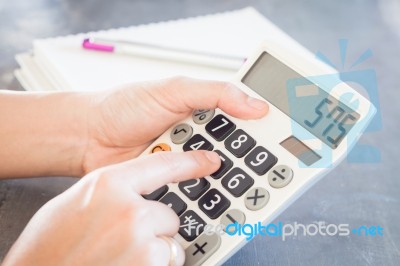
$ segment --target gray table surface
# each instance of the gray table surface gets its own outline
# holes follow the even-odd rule
[[[399,134],[400,94],[399,85],[400,69],[398,65],[400,57],[400,2],[396,0],[360,0],[356,1],[340,0],[335,1],[305,0],[292,1],[286,0],[257,1],[225,0],[172,0],[138,1],[60,0],[12,1],[0,0],[0,89],[21,90],[20,86],[13,76],[13,71],[17,66],[14,55],[30,48],[32,39],[174,19],[224,11],[252,5],[305,46],[314,52],[321,51],[336,62],[340,62],[338,39],[345,38],[349,40],[349,56],[355,58],[367,49],[373,50],[373,57],[363,63],[363,68],[371,68],[376,71],[382,118],[382,129],[376,132],[365,134],[360,141],[379,148],[381,155],[381,162],[369,164],[342,163],[286,210],[276,221],[287,223],[297,222],[307,224],[317,221],[329,223],[347,223],[354,227],[364,225],[381,225],[384,229],[384,237],[356,236],[339,237],[307,236],[290,237],[285,242],[278,238],[260,236],[249,243],[229,260],[225,265],[400,265],[400,179],[396,169],[399,165]],[[71,178],[47,178],[0,181],[0,261],[31,217],[44,203],[65,190],[77,180]]]

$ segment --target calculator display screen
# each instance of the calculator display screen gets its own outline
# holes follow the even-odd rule
[[[313,83],[309,83],[305,85],[300,82],[298,86],[289,86],[293,81],[300,80],[304,80],[305,78],[269,54],[264,52],[257,60],[243,78],[242,82],[283,112],[322,141],[334,149],[336,148],[358,120],[360,116],[359,114],[341,102]]]

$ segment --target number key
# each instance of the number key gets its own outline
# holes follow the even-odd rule
[[[240,129],[238,129],[231,135],[225,140],[225,145],[226,149],[230,151],[233,155],[239,158],[243,157],[246,154],[254,147],[256,143],[254,139],[247,134],[247,133]]]
[[[181,182],[180,182],[178,186],[182,193],[186,195],[189,199],[193,200],[197,200],[205,191],[207,191],[210,186],[210,183],[204,178],[200,178],[198,179],[193,179]]]
[[[168,192],[168,187],[167,185],[163,185],[165,186],[161,187],[158,189],[149,194],[143,195],[143,199],[144,198],[148,200],[158,200]]]
[[[264,174],[272,168],[277,162],[277,158],[271,153],[266,149],[264,147],[258,146],[247,155],[244,160],[246,165],[252,170],[259,175],[263,175]]]
[[[214,189],[211,189],[203,196],[198,200],[199,207],[206,215],[212,219],[215,219],[219,217],[225,210],[229,208],[230,204],[230,201],[220,192],[216,189],[212,188]]]
[[[183,145],[183,149],[184,151],[197,150],[207,150],[211,151],[214,148],[212,144],[200,134],[196,134]]]
[[[179,233],[185,240],[190,241],[194,240],[194,239],[202,233],[206,224],[200,217],[200,216],[196,214],[193,210],[189,210],[180,216],[180,224]]]
[[[215,139],[218,141],[222,141],[224,139],[232,132],[233,132],[236,127],[236,125],[223,115],[219,114],[219,115],[215,116],[206,126],[205,128],[208,133],[209,134]]]
[[[223,178],[221,182],[223,187],[227,189],[233,196],[238,197],[242,196],[254,183],[254,180],[246,173],[241,169],[239,168],[234,168]]]
[[[220,151],[219,150],[215,150],[215,152],[219,154],[221,161],[221,165],[219,169],[210,176],[214,178],[214,179],[218,179],[222,177],[233,165],[233,162],[224,154]]]
[[[187,204],[176,194],[172,192],[170,192],[164,196],[160,201],[161,202],[165,204],[173,210],[178,216],[183,213],[186,209],[187,208]]]

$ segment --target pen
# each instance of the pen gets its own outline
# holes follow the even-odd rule
[[[242,57],[218,54],[214,53],[202,52],[170,47],[161,45],[157,45],[148,43],[118,40],[114,40],[98,38],[85,38],[81,46],[86,49],[105,52],[126,54],[156,59],[194,64],[225,69],[238,70],[245,61],[246,59]]]

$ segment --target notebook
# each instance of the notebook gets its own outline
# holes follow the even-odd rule
[[[187,63],[169,61],[123,54],[116,54],[82,49],[82,41],[88,36],[131,41],[138,41],[151,44],[156,44],[177,48],[188,49],[199,52],[209,52],[231,56],[239,56],[245,58],[264,40],[272,40],[289,46],[308,56],[313,56],[308,51],[276,26],[251,6],[243,9],[197,17],[130,27],[45,39],[34,40],[32,51],[17,55],[16,59],[21,67],[14,72],[17,78],[26,90],[56,90],[85,91],[102,90],[129,83],[181,75],[197,78],[206,79],[229,80],[237,70],[224,69]]]

